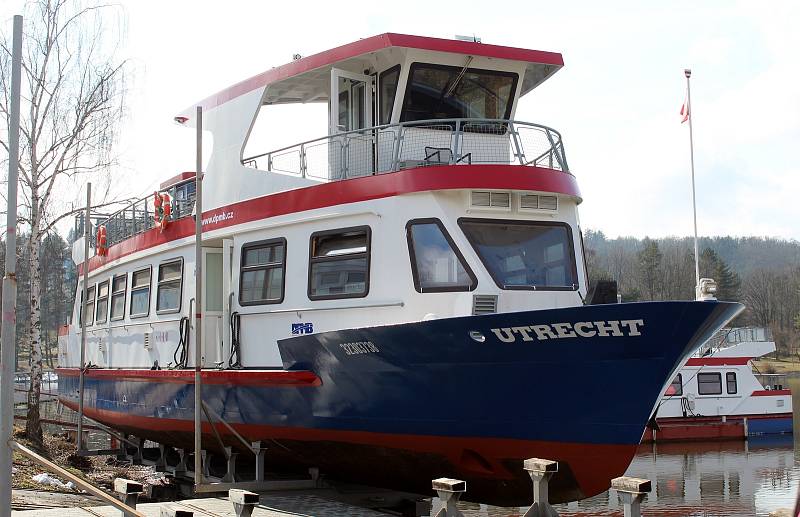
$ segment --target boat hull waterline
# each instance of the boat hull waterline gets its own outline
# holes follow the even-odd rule
[[[611,479],[624,473],[642,437],[648,419],[671,379],[693,351],[742,309],[740,303],[708,302],[652,302],[603,305],[461,317],[305,335],[278,341],[285,370],[203,370],[203,400],[248,440],[267,442],[269,466],[293,471],[316,465],[330,478],[428,494],[432,478],[447,476],[467,480],[467,498],[493,504],[515,505],[530,502],[531,486],[521,461],[531,456],[559,460],[559,471],[550,482],[550,499],[557,502],[589,497],[607,489]],[[194,394],[192,370],[92,369],[85,374],[85,415],[120,430],[165,444],[192,449]],[[60,400],[72,408],[77,408],[78,368],[59,369]],[[215,449],[211,425],[204,424],[204,447]],[[216,427],[228,445],[241,445],[221,424]]]

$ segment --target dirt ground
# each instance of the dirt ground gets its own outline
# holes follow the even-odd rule
[[[15,427],[15,436],[17,440],[72,473],[94,484],[107,489],[111,489],[115,478],[120,477],[140,482],[147,485],[164,483],[163,477],[156,473],[152,467],[130,465],[126,462],[119,462],[112,456],[79,457],[75,454],[76,448],[74,442],[68,440],[64,434],[45,434],[43,447],[35,444],[24,438],[24,428]],[[65,483],[69,481],[50,472],[15,450],[13,460],[14,472],[12,476],[13,489],[30,489],[44,491],[64,492],[69,490],[61,487],[38,483],[31,478],[45,472]],[[80,493],[77,488],[74,493]]]

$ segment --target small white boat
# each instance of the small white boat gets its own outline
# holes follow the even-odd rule
[[[751,361],[775,351],[776,347],[767,328],[726,328],[721,330],[692,357],[673,379],[656,411],[656,429],[649,429],[643,441],[699,440],[710,439],[740,439],[754,435],[792,433],[793,420],[792,407],[792,394],[783,375],[765,374],[755,371]]]

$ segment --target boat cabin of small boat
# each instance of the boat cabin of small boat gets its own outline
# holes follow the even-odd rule
[[[475,314],[580,305],[587,290],[576,204],[581,200],[573,175],[569,172],[560,133],[545,126],[513,120],[518,101],[563,66],[560,54],[386,33],[274,68],[204,100],[203,128],[213,135],[212,153],[204,178],[204,365],[282,367],[276,341],[293,334]],[[144,367],[186,364],[190,351],[174,352],[188,340],[179,324],[196,298],[192,278],[194,173],[183,173],[162,184],[160,191],[101,221],[107,244],[90,262],[87,361],[102,367]],[[326,136],[273,151],[244,155],[258,111],[270,105],[328,103],[330,132]],[[77,366],[79,328],[60,355],[61,366]],[[153,204],[162,198],[171,208],[162,228],[163,211]],[[190,109],[175,119],[190,126],[196,114]],[[79,321],[79,302],[73,320]]]

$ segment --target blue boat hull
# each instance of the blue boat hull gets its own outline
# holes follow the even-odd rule
[[[318,465],[328,476],[428,494],[432,477],[447,476],[468,480],[468,498],[496,504],[522,504],[530,500],[531,483],[522,469],[522,459],[533,456],[559,460],[561,469],[551,482],[551,501],[562,501],[591,496],[607,488],[611,478],[622,474],[633,455],[654,407],[675,372],[698,346],[741,310],[740,304],[717,302],[652,302],[581,307],[466,317],[321,333],[291,338],[279,342],[284,372],[249,370],[204,373],[203,399],[248,439],[278,442],[269,452],[270,464],[293,468]],[[85,405],[89,416],[125,431],[168,444],[191,447],[194,388],[190,372],[121,373],[90,371],[86,377]],[[58,378],[62,401],[75,407],[78,377],[64,368]],[[211,427],[205,426],[204,443],[212,446]]]

